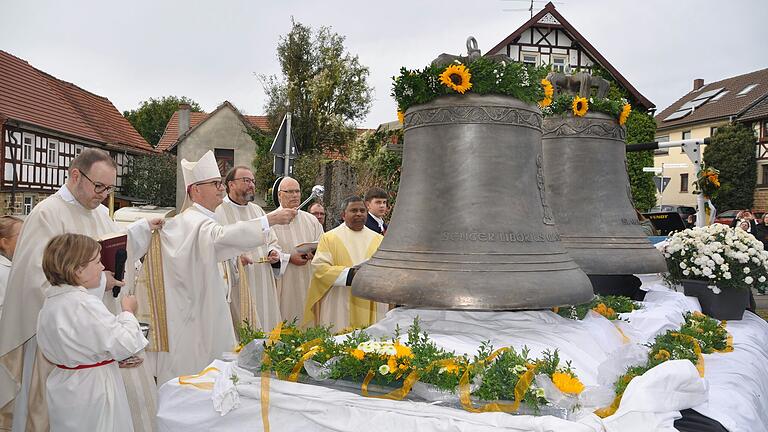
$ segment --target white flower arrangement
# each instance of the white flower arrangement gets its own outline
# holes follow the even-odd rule
[[[752,235],[738,228],[731,228],[722,224],[715,224],[707,226],[689,229],[676,233],[659,247],[666,260],[669,270],[669,281],[679,284],[681,280],[689,279],[711,282],[710,287],[716,295],[723,289],[746,289],[754,287],[761,289],[765,288],[768,274],[768,251],[764,251],[764,245]]]

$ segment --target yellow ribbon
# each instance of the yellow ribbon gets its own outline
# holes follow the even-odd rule
[[[464,409],[470,412],[505,412],[509,413],[517,411],[534,378],[536,367],[532,367],[519,377],[518,381],[514,389],[514,401],[511,403],[491,402],[480,407],[474,407],[470,398],[469,374],[470,370],[492,361],[502,353],[510,349],[506,347],[497,350],[485,359],[475,363],[469,366],[462,376],[459,383],[459,395],[460,401]]]
[[[366,397],[395,400],[402,400],[408,395],[414,384],[420,379],[420,373],[415,370],[410,373],[403,382],[401,387],[383,395],[368,395],[368,386],[375,375],[374,371],[369,370],[361,386],[361,394]],[[436,360],[430,363],[425,369],[425,373],[428,372],[435,367],[441,367],[456,363],[455,362],[455,358],[450,358],[448,359]]]
[[[299,360],[293,368],[287,380],[289,381],[296,382],[301,369],[306,361],[311,358],[319,352],[321,348],[317,345],[321,344],[323,339],[318,338],[304,343],[300,346],[302,352],[306,351]]]
[[[261,396],[260,400],[261,404],[261,409],[263,428],[264,432],[269,432],[270,428],[269,421],[269,385],[270,373],[267,367],[265,367],[261,374]],[[283,333],[282,328],[283,323],[281,321],[270,333],[266,346],[268,347],[273,345]],[[262,363],[267,366],[272,362],[265,349],[265,352],[262,358]]]
[[[622,343],[625,344],[629,343],[631,341],[630,340],[617,324],[617,323],[613,322],[614,326],[618,332],[619,332],[622,337]]]
[[[609,416],[614,414],[617,410],[620,404],[623,394],[623,393],[617,395],[611,404],[607,407],[601,408],[594,411],[594,414],[601,418],[605,418]]]
[[[181,376],[178,379],[180,385],[187,385],[195,387],[202,390],[213,390],[214,384],[213,382],[203,382],[199,383],[190,381],[188,380],[199,378],[205,375],[210,372],[215,371],[219,372],[219,369],[212,367],[208,367],[199,373],[191,375]]]

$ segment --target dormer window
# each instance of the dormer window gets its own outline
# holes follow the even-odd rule
[[[751,84],[747,86],[738,93],[737,96],[742,96],[747,94],[748,93],[758,85],[759,84]]]

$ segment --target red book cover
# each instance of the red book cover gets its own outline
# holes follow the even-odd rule
[[[118,250],[127,250],[127,235],[122,233],[113,233],[102,236],[99,242],[101,245],[101,261],[105,268],[105,269],[114,273],[116,270],[116,254]]]

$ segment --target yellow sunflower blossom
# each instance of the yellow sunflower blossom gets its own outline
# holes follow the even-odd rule
[[[365,352],[364,352],[361,350],[357,349],[354,349],[350,351],[350,353],[351,355],[358,360],[363,360],[365,356]]]
[[[664,361],[669,360],[670,356],[671,356],[669,352],[666,350],[662,349],[658,351],[658,352],[654,357],[654,359]]]
[[[387,365],[391,371],[394,371],[398,369],[397,361],[395,356],[389,356],[387,363]]]
[[[546,98],[538,102],[538,105],[542,108],[549,106],[552,102],[552,99],[550,98]]]
[[[588,110],[588,100],[583,97],[577,96],[573,98],[572,108],[573,114],[580,117],[584,116]]]
[[[629,104],[625,104],[619,117],[619,124],[623,126],[626,122],[631,111],[631,105]]]
[[[541,83],[544,89],[545,99],[552,99],[554,93],[554,89],[552,84],[549,80],[545,79],[541,79]]]
[[[397,113],[397,117],[400,124],[404,124],[404,114],[402,111],[398,111]]]
[[[396,351],[396,357],[411,358],[413,358],[413,354],[410,348],[404,345],[402,345],[398,343],[394,344]]]
[[[452,64],[446,68],[444,72],[439,75],[440,82],[455,91],[463,94],[472,87],[471,78],[471,74],[465,65],[461,65]]]
[[[577,394],[581,393],[584,389],[584,385],[576,378],[567,373],[555,372],[552,376],[552,380],[554,384],[561,392],[566,393],[573,394]]]

